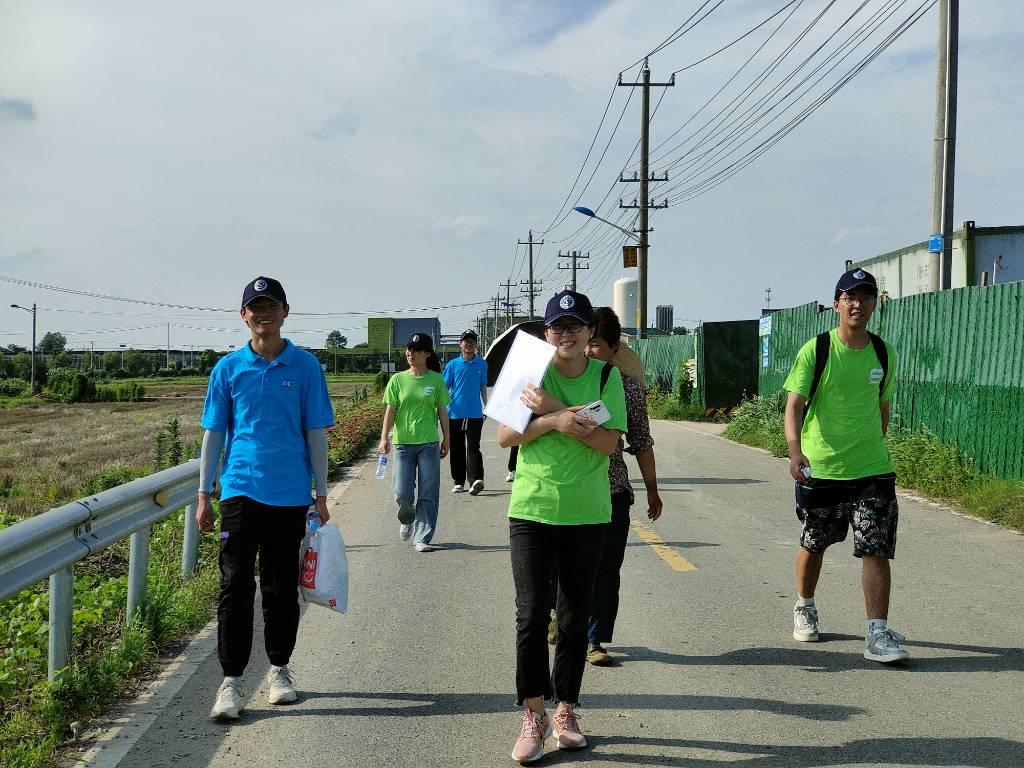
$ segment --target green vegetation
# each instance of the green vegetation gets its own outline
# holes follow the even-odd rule
[[[998,478],[978,472],[973,459],[956,446],[944,443],[933,433],[927,430],[912,432],[902,428],[896,421],[886,437],[900,486],[933,498],[953,503],[970,514],[1024,532],[1024,481]],[[742,404],[723,433],[725,437],[744,444],[765,448],[778,458],[789,456],[782,423],[787,393],[780,391],[767,398],[757,397]]]

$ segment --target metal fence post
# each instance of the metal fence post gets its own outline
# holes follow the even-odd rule
[[[127,615],[129,623],[133,620],[146,595],[146,589],[148,572],[150,525],[131,533],[128,575]]]
[[[73,581],[73,566],[69,566],[49,576],[49,634],[48,679],[53,682],[69,664],[72,638]]]
[[[200,536],[196,518],[197,504],[194,502],[186,507],[184,525],[182,560],[182,581],[188,580],[194,573],[198,559]]]

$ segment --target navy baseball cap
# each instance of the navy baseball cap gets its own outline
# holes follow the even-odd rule
[[[269,298],[283,305],[287,305],[286,295],[281,283],[275,279],[263,276],[259,276],[245,286],[243,293],[241,306],[243,308],[253,301],[258,298]]]
[[[429,334],[418,332],[412,335],[406,345],[406,348],[415,351],[420,351],[433,352],[433,339]]]
[[[572,317],[588,325],[594,325],[594,313],[591,303],[586,295],[569,290],[565,290],[558,293],[549,300],[547,304],[543,321],[545,326],[549,326],[557,320],[563,317]]]
[[[878,292],[877,282],[874,276],[867,272],[858,268],[847,272],[842,275],[837,283],[835,290],[835,298],[837,299],[843,293],[847,293],[860,287],[869,287],[876,296]]]
[[[478,336],[476,332],[472,329],[468,329],[464,331],[460,337],[460,341],[469,340],[476,342],[478,341]]]

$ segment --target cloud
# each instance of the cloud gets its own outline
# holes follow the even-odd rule
[[[0,97],[0,122],[31,121],[36,119],[37,115],[35,108],[31,101],[23,99],[6,97]]]
[[[315,138],[328,140],[344,136],[355,136],[361,122],[361,117],[350,105],[346,105],[344,108],[326,118],[317,129],[309,134]]]
[[[836,232],[832,239],[832,244],[837,244],[849,239],[874,236],[885,234],[887,230],[885,228],[875,225],[866,225],[862,226],[848,226]]]
[[[486,225],[486,220],[480,217],[474,216],[463,215],[456,217],[435,221],[431,228],[436,232],[450,233],[454,235],[457,239],[465,239],[484,229]]]

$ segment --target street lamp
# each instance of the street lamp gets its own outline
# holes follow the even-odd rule
[[[37,307],[34,302],[31,309],[15,304],[10,304],[11,308],[21,309],[32,314],[32,345],[31,368],[31,380],[30,385],[32,393],[35,394],[36,372],[36,321]]]
[[[126,344],[119,344],[121,351],[121,364],[120,366],[122,370],[125,366],[125,350]]]
[[[577,206],[572,209],[584,215],[601,221],[619,230],[635,241],[639,243],[640,239],[636,234],[608,220],[596,215],[595,211],[583,206]]]

